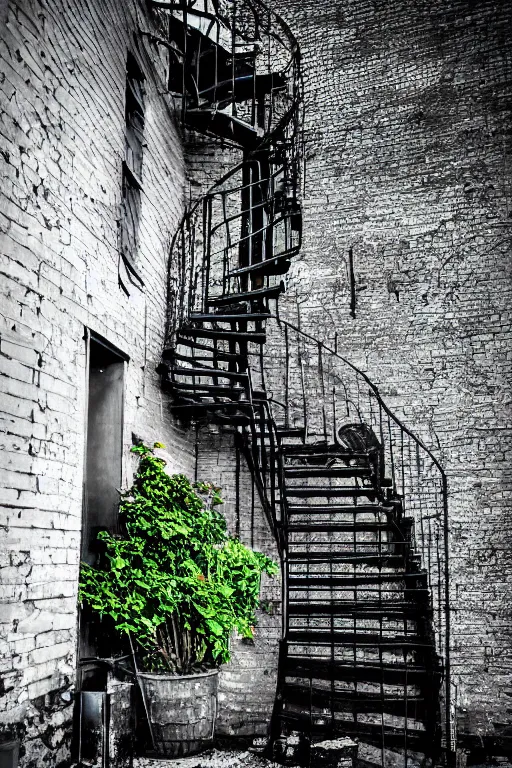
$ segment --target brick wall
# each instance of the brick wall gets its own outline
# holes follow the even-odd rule
[[[320,0],[271,0],[298,36],[303,51],[306,98],[305,248],[291,270],[281,312],[324,340],[338,332],[340,350],[373,377],[390,405],[438,452],[449,472],[451,497],[453,648],[462,726],[474,733],[490,733],[495,722],[507,723],[510,623],[509,460],[512,454],[503,428],[510,401],[506,385],[509,325],[510,161],[505,9],[495,3],[410,4],[402,0],[345,3]],[[176,469],[193,473],[192,440],[170,422],[156,373],[164,330],[167,247],[181,215],[184,168],[171,104],[166,103],[163,53],[142,38],[140,58],[147,80],[146,140],[139,265],[146,287],[127,298],[118,288],[118,229],[124,149],[124,91],[126,52],[138,28],[159,32],[160,18],[148,18],[144,2],[72,4],[28,0],[8,5],[0,56],[0,161],[3,195],[0,208],[2,308],[0,343],[2,531],[0,732],[20,726],[25,735],[23,767],[60,763],[68,754],[71,707],[66,698],[74,679],[77,572],[80,530],[85,382],[84,326],[92,328],[130,356],[126,376],[124,481],[128,482],[133,466],[127,454],[132,431],[147,440],[162,439],[176,460]],[[234,641],[234,662],[222,672],[220,732],[264,730],[273,693],[280,616],[262,614],[254,648]],[[208,143],[188,147],[188,193],[194,198],[236,161],[236,154]],[[204,435],[199,445],[198,476],[218,482],[232,503],[235,484],[232,445]],[[242,539],[273,556],[271,538],[257,503],[253,526],[242,506],[239,526]],[[349,247],[355,256],[356,317],[350,316]],[[241,499],[252,498],[252,485],[241,465]],[[265,586],[264,600],[279,602],[277,583]],[[237,527],[235,507],[226,505],[231,524]]]
[[[166,265],[170,240],[183,211],[184,162],[172,107],[165,95],[165,55],[137,31],[161,32],[161,18],[149,15],[145,2],[110,3],[105,0],[71,3],[28,0],[10,3],[0,37],[0,243],[1,318],[0,323],[0,486],[1,561],[0,628],[0,736],[15,732],[23,737],[22,766],[59,765],[68,758],[76,657],[76,596],[80,540],[86,380],[84,326],[92,329],[130,356],[125,375],[124,483],[128,483],[134,466],[128,452],[133,432],[149,441],[162,440],[176,458],[176,469],[193,473],[193,451],[187,434],[171,424],[155,370],[161,354],[166,308]],[[121,208],[121,166],[124,156],[126,49],[134,50],[146,77],[146,127],[138,268],[146,286],[142,292],[133,287],[129,298],[118,287],[118,226]]]
[[[510,723],[511,597],[510,433],[510,279],[511,198],[510,149],[510,20],[504,3],[458,0],[448,3],[365,0],[355,3],[327,0],[272,0],[271,6],[288,21],[302,48],[305,91],[304,249],[289,272],[288,291],[281,303],[281,314],[294,322],[299,311],[302,329],[331,342],[336,331],[339,351],[371,376],[390,406],[435,450],[447,469],[450,489],[451,597],[453,616],[453,673],[457,683],[461,731],[496,736],[500,724]],[[349,248],[354,257],[355,317],[350,316]]]

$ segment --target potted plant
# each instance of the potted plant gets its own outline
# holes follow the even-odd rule
[[[139,677],[155,751],[171,756],[190,754],[201,748],[212,738],[215,718],[218,667],[230,659],[229,642],[234,629],[246,638],[252,638],[262,572],[274,576],[279,569],[269,558],[248,548],[237,539],[228,536],[224,517],[216,508],[222,501],[217,487],[207,483],[192,483],[183,475],[168,475],[165,470],[165,461],[143,444],[131,448],[139,457],[139,466],[132,487],[121,495],[120,518],[124,531],[122,536],[105,531],[98,533],[104,552],[97,566],[82,564],[80,580],[79,599],[104,618],[121,635],[128,636],[136,651]]]

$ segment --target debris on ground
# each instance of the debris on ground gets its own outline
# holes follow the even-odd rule
[[[173,768],[283,768],[280,765],[248,750],[242,751],[224,751],[213,749],[194,756],[169,760],[143,757],[134,758],[133,768]]]

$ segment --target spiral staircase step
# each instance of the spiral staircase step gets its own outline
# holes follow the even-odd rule
[[[214,296],[208,297],[207,302],[208,306],[218,306],[227,305],[242,301],[253,301],[265,299],[275,299],[285,290],[283,281],[278,286],[274,286],[257,289],[251,291],[247,291],[218,296]]]

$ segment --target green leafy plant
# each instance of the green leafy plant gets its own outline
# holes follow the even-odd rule
[[[97,567],[82,563],[80,579],[79,600],[110,620],[118,633],[129,633],[142,651],[146,669],[171,671],[182,675],[229,661],[229,638],[235,628],[244,638],[253,638],[255,611],[258,606],[261,574],[275,575],[279,569],[269,558],[248,548],[237,539],[227,536],[225,517],[215,508],[222,503],[218,488],[208,483],[191,484],[185,475],[169,476],[165,471],[165,462],[146,446],[138,445],[131,450],[140,456],[139,467],[132,487],[121,496],[120,513],[126,535],[118,536],[105,531],[98,533],[104,552]]]

